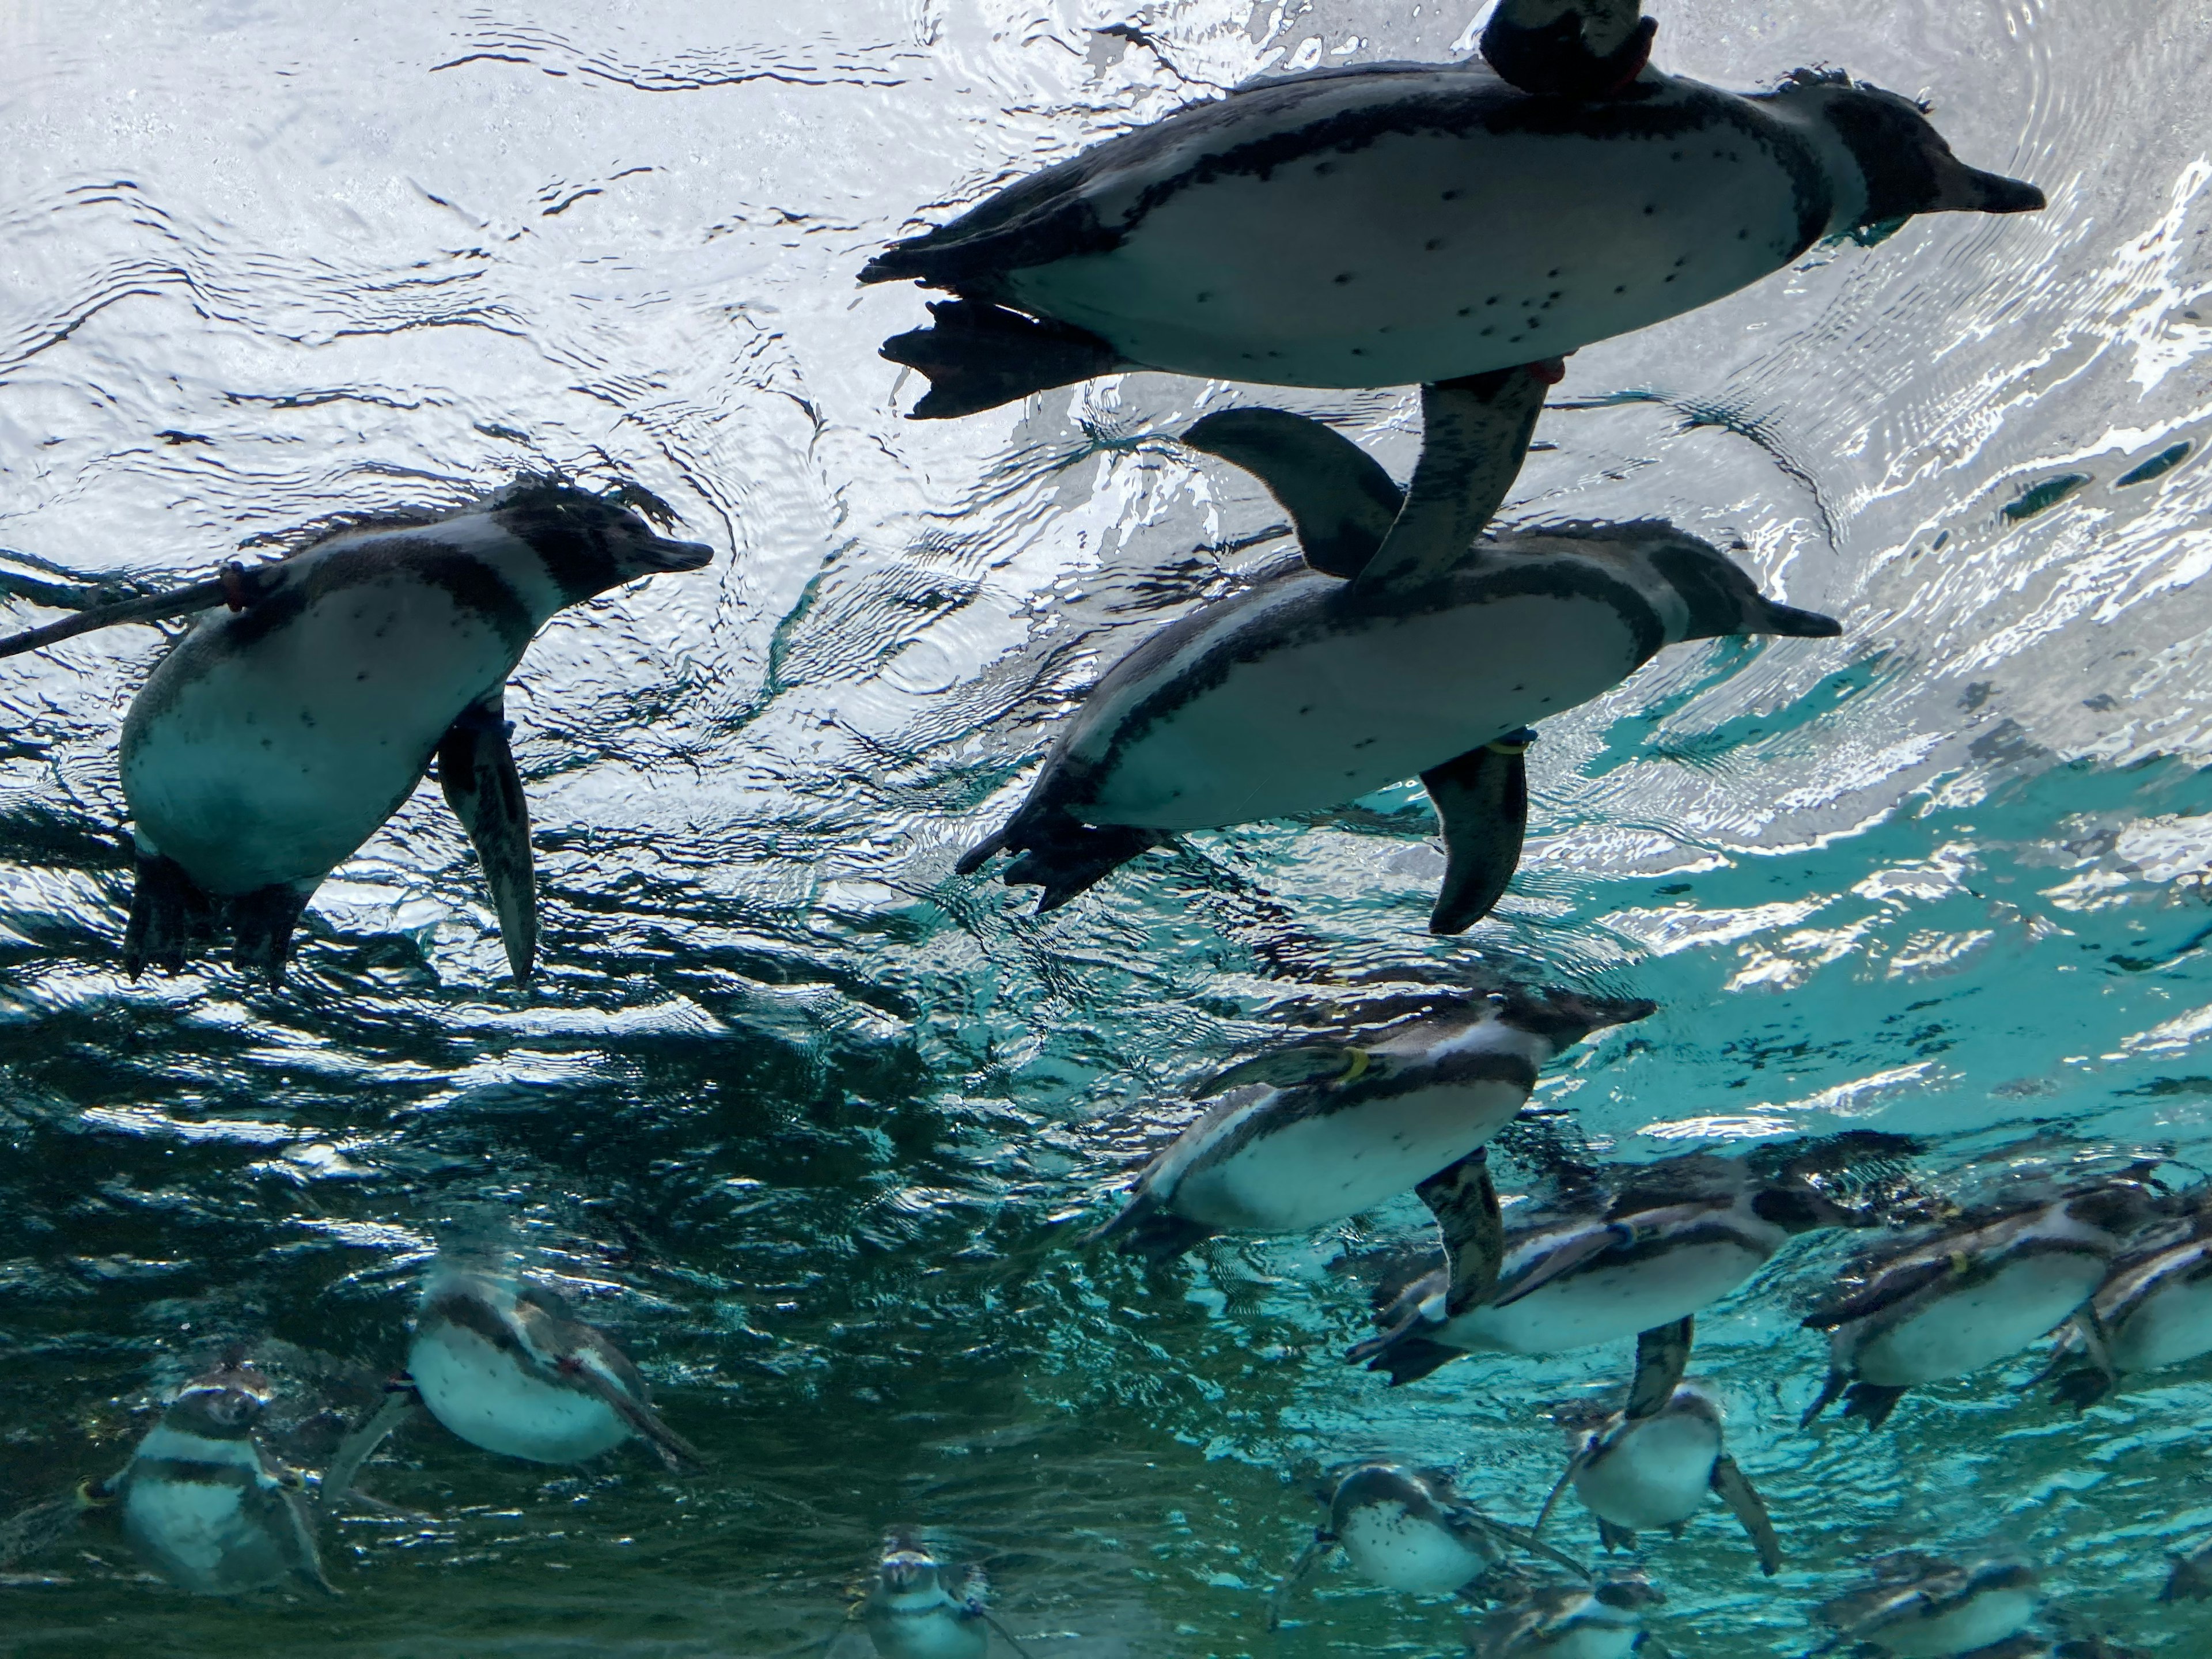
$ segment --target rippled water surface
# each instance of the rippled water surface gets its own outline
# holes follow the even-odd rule
[[[500,1461],[417,1426],[363,1480],[424,1520],[349,1519],[326,1549],[343,1601],[194,1600],[142,1578],[116,1536],[93,1527],[0,1585],[0,1651],[28,1654],[855,1654],[846,1586],[897,1522],[989,1566],[1007,1624],[1042,1656],[1456,1652],[1454,1611],[1327,1575],[1295,1629],[1263,1634],[1265,1591],[1312,1527],[1311,1472],[1357,1453],[1455,1466],[1470,1494],[1524,1519],[1565,1454],[1540,1406],[1618,1380],[1623,1353],[1464,1361],[1399,1391],[1339,1358],[1365,1327],[1360,1258],[1426,1236],[1410,1197],[1318,1239],[1218,1243],[1156,1272],[1075,1247],[1120,1178],[1190,1111],[1180,1089],[1305,1012],[1394,973],[1486,970],[1658,1000],[1660,1013],[1554,1067],[1539,1096],[1614,1158],[1865,1125],[1926,1135],[1936,1174],[2053,1130],[2210,1162],[2212,726],[2204,712],[2212,281],[2212,8],[2197,0],[1659,0],[1663,65],[1739,88],[1817,62],[1931,100],[1961,155],[2045,186],[2042,216],[1920,219],[1880,246],[1826,248],[1731,301],[1572,359],[1510,514],[1672,518],[1754,562],[1770,590],[1844,619],[1842,640],[1674,647],[1619,691],[1550,725],[1533,758],[1533,846],[1500,914],[1458,941],[1424,931],[1441,856],[1411,787],[1316,819],[1185,836],[1051,917],[950,866],[1017,798],[1054,719],[1128,641],[1283,549],[1274,509],[1250,480],[1170,441],[1198,410],[1261,400],[1327,415],[1404,477],[1419,422],[1409,392],[1287,393],[1135,374],[963,421],[922,424],[878,341],[921,319],[917,292],[853,282],[872,250],[1086,143],[1267,70],[1469,50],[1469,5],[871,0],[792,6],[20,3],[0,14],[0,548],[86,579],[179,579],[334,514],[458,502],[531,466],[658,491],[719,558],[563,615],[534,645],[508,702],[534,808],[546,935],[539,981],[513,990],[472,854],[427,789],[322,890],[282,994],[210,970],[127,983],[117,963],[129,886],[115,734],[160,640],[122,628],[0,667],[0,1502],[9,1509],[118,1466],[168,1387],[240,1343],[284,1382],[283,1449],[312,1468],[401,1357],[410,1304],[440,1240],[502,1236],[625,1343],[711,1470],[671,1479],[632,1449],[576,1474]],[[2176,1656],[2212,1648],[2212,1615],[2154,1604],[2166,1556],[2212,1530],[2203,1456],[2212,1367],[2166,1371],[2081,1419],[2021,1389],[2039,1357],[1916,1395],[1885,1433],[1795,1425],[1825,1358],[1797,1320],[1847,1246],[1812,1235],[1701,1322],[1700,1353],[1790,1556],[1770,1587],[1719,1509],[1646,1550],[1674,1650],[1713,1659],[1802,1652],[1810,1607],[1869,1553],[1913,1543],[2028,1552],[2069,1615]]]

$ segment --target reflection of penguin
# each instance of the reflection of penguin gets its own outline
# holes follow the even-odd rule
[[[1871,1564],[1872,1584],[1823,1603],[1816,1615],[1838,1632],[1812,1652],[1820,1655],[1866,1643],[1901,1659],[1952,1659],[1990,1652],[2002,1659],[2040,1650],[2040,1644],[1999,1647],[2019,1636],[2037,1610],[2039,1575],[2029,1566],[2014,1561],[1985,1560],[1964,1567],[1915,1550],[1885,1556]]]
[[[1648,69],[1601,103],[1531,95],[1474,64],[1353,65],[1269,79],[1124,134],[1005,188],[947,225],[890,246],[862,271],[864,283],[911,278],[958,296],[933,306],[933,325],[888,341],[883,354],[931,379],[917,416],[955,416],[1127,367],[1267,384],[1353,387],[1431,382],[1485,373],[1644,327],[1720,298],[1786,265],[1818,239],[1932,210],[2026,211],[2045,204],[2033,186],[1964,167],[1911,101],[1840,77],[1800,72],[1773,92],[1743,97]]]
[[[503,688],[537,629],[559,611],[635,577],[703,567],[712,550],[657,537],[639,516],[616,503],[561,484],[528,482],[455,516],[418,526],[337,533],[276,565],[239,574],[242,609],[208,614],[161,659],[132,703],[121,735],[121,774],[138,842],[137,881],[125,947],[126,969],[180,969],[219,906],[235,933],[234,960],[274,982],[281,977],[297,917],[316,887],[399,806],[437,757],[442,788],[479,852],[517,980],[529,977],[537,930],[528,816],[501,709]]]
[[[1027,799],[1001,830],[967,853],[957,868],[971,872],[1001,848],[1016,854],[1005,878],[1043,886],[1039,908],[1052,909],[1175,830],[1217,827],[1328,808],[1418,774],[1442,817],[1449,862],[1431,928],[1458,933],[1492,908],[1517,862],[1526,813],[1525,725],[1607,691],[1669,642],[1743,633],[1829,637],[1834,621],[1765,599],[1743,571],[1705,543],[1660,522],[1545,527],[1479,540],[1524,459],[1548,370],[1534,365],[1480,380],[1424,387],[1425,444],[1411,486],[1402,494],[1369,456],[1321,424],[1278,411],[1241,410],[1198,422],[1186,440],[1255,471],[1292,515],[1304,557],[1267,573],[1243,593],[1196,608],[1146,640],[1103,675],[1057,738]]]

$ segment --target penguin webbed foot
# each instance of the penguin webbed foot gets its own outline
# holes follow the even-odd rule
[[[1463,1356],[1462,1350],[1407,1331],[1383,1335],[1357,1345],[1347,1352],[1346,1359],[1354,1364],[1364,1361],[1366,1370],[1387,1374],[1391,1387],[1401,1386],[1425,1377],[1445,1364]]]
[[[1846,1393],[1844,1409],[1841,1414],[1844,1419],[1857,1418],[1864,1421],[1869,1432],[1879,1430],[1884,1425],[1898,1402],[1908,1390],[1906,1387],[1881,1385],[1859,1382],[1851,1384]]]
[[[1139,1256],[1154,1266],[1170,1262],[1217,1233],[1216,1229],[1178,1215],[1145,1195],[1133,1200],[1111,1219],[1086,1236],[1082,1242],[1086,1245],[1107,1243],[1123,1254]]]
[[[127,976],[135,981],[149,965],[176,975],[212,940],[216,917],[215,903],[173,859],[141,853],[137,857],[131,905],[124,945],[124,963]]]
[[[1006,885],[1037,885],[1043,890],[1034,909],[1040,915],[1056,909],[1122,866],[1159,844],[1155,832],[1131,826],[1085,824],[1066,811],[1048,811],[1033,814],[1018,814],[1000,832],[973,848],[955,865],[955,874],[972,875],[1000,850],[1016,854],[1000,874]]]
[[[997,407],[1037,392],[1109,374],[1130,366],[1105,339],[1073,325],[1034,318],[989,301],[957,299],[930,303],[931,325],[890,337],[879,348],[882,357],[923,374],[931,388],[910,413],[913,419],[952,418]]]
[[[2104,1370],[2094,1364],[2086,1364],[2059,1373],[2053,1381],[2054,1394],[2058,1401],[2071,1407],[2078,1414],[2103,1399],[2113,1390],[2114,1382]]]
[[[231,899],[227,906],[233,938],[233,963],[239,969],[260,975],[271,989],[282,985],[291,951],[293,935],[310,895],[286,884],[272,884]]]

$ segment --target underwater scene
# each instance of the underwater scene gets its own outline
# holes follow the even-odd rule
[[[817,6],[19,3],[0,8],[0,1655],[921,1658],[2191,1659],[2212,1653],[2212,4],[2203,0],[836,0]]]

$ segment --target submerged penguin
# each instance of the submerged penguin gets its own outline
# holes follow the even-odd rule
[[[707,545],[664,539],[621,503],[561,484],[528,480],[469,509],[429,523],[338,532],[277,563],[234,573],[234,610],[209,612],[163,657],[134,700],[123,726],[119,767],[137,841],[137,880],[125,949],[126,971],[181,969],[219,914],[234,932],[234,960],[275,984],[281,979],[298,916],[319,883],[392,816],[437,758],[441,786],[481,858],[515,979],[528,980],[536,948],[536,897],[526,802],[502,713],[503,689],[536,632],[558,611],[637,577],[701,568],[712,558]]]
[[[1750,1537],[1765,1574],[1773,1576],[1781,1567],[1780,1545],[1765,1506],[1747,1477],[1724,1449],[1720,1411],[1708,1395],[1682,1380],[1691,1344],[1691,1320],[1639,1334],[1637,1370],[1625,1407],[1592,1423],[1563,1413],[1560,1420],[1577,1432],[1577,1447],[1531,1530],[1539,1534],[1560,1494],[1570,1483],[1597,1520],[1601,1540],[1608,1550],[1633,1547],[1638,1532],[1652,1529],[1680,1530],[1712,1494],[1721,1497]]]
[[[1665,1646],[1641,1627],[1644,1610],[1664,1602],[1664,1595],[1640,1575],[1615,1575],[1587,1587],[1557,1587],[1538,1590],[1480,1620],[1468,1633],[1468,1646],[1474,1659],[1627,1659],[1632,1653],[1642,1659],[1668,1659]]]
[[[1488,65],[1363,64],[1265,79],[1113,138],[1003,189],[945,226],[895,244],[865,266],[862,283],[910,279],[957,296],[931,306],[932,325],[888,340],[882,355],[929,378],[917,418],[956,417],[1097,375],[1136,368],[1266,384],[1350,388],[1431,382],[1485,373],[1637,330],[1705,305],[1788,265],[1817,240],[1936,210],[2018,213],[2045,205],[2035,186],[1965,167],[1911,100],[1835,75],[1799,71],[1771,92],[1741,96],[1645,67],[1613,97],[1586,103],[1517,89]],[[1576,7],[1610,40],[1609,6]],[[1559,9],[1523,1],[1510,18]]]
[[[1158,1260],[1178,1254],[1217,1231],[1297,1232],[1329,1224],[1405,1192],[1480,1147],[1515,1117],[1533,1088],[1540,1068],[1597,1028],[1642,1019],[1656,1006],[1644,1000],[1608,1000],[1557,989],[1499,991],[1413,1019],[1362,1042],[1297,1044],[1234,1066],[1207,1082],[1200,1094],[1235,1091],[1228,1101],[1195,1122],[1145,1169],[1125,1208],[1096,1236]]]
[[[1360,1575],[1389,1589],[1414,1594],[1481,1595],[1484,1577],[1517,1550],[1542,1555],[1580,1575],[1580,1564],[1536,1540],[1532,1534],[1495,1522],[1453,1491],[1449,1477],[1435,1472],[1418,1472],[1387,1461],[1354,1464],[1319,1495],[1329,1505],[1329,1523],[1317,1529],[1270,1600],[1268,1629],[1278,1629],[1294,1595],[1334,1551],[1340,1548]]]
[[[433,1274],[419,1305],[405,1374],[389,1389],[384,1407],[336,1455],[322,1495],[325,1510],[334,1510],[344,1497],[352,1474],[420,1403],[448,1431],[483,1449],[538,1462],[569,1465],[593,1458],[634,1437],[643,1441],[671,1472],[703,1462],[696,1448],[666,1425],[653,1408],[646,1379],[604,1333],[576,1319],[553,1293],[540,1286],[493,1274],[442,1268]]]
[[[2047,1201],[2014,1200],[1968,1212],[1949,1224],[1875,1250],[1849,1265],[1843,1276],[1846,1292],[1807,1314],[1802,1326],[1829,1334],[1830,1370],[1823,1389],[1802,1418],[1807,1426],[1838,1397],[1845,1397],[1844,1416],[1863,1418],[1870,1430],[1880,1428],[1911,1387],[1966,1375],[2014,1354],[2081,1309],[2101,1283],[2124,1235],[2155,1213],[2160,1200],[2142,1182],[2123,1177],[2100,1181]]]
[[[2116,1262],[2087,1306],[2070,1320],[2051,1370],[2060,1397],[2081,1410],[2100,1399],[2128,1377],[2212,1353],[2212,1190],[2202,1189],[2185,1195],[2186,1218],[2134,1243]]]
[[[1956,1659],[1989,1655],[2005,1659],[2021,1650],[2017,1644],[2038,1607],[2038,1576],[2032,1567],[2014,1560],[1988,1559],[1962,1566],[1920,1552],[1902,1552],[1871,1563],[1872,1584],[1823,1603],[1815,1615],[1835,1629],[1835,1635],[1810,1651],[1808,1659],[1863,1643],[1897,1659]]]
[[[1356,1346],[1347,1357],[1389,1374],[1394,1386],[1417,1379],[1468,1352],[1550,1353],[1626,1338],[1684,1320],[1740,1286],[1796,1233],[1822,1226],[1863,1224],[1868,1218],[1821,1190],[1826,1173],[1853,1163],[1893,1160],[1914,1149],[1905,1137],[1850,1131],[1797,1149],[1780,1166],[1699,1152],[1632,1169],[1616,1191],[1565,1195],[1504,1231],[1478,1204],[1432,1205],[1444,1246],[1446,1262],[1406,1286],[1377,1314],[1383,1334]]]
[[[1018,1655],[1026,1652],[992,1617],[986,1604],[987,1581],[981,1567],[971,1565],[957,1571],[937,1560],[911,1534],[894,1533],[886,1537],[876,1573],[860,1610],[860,1619],[880,1659],[981,1659],[988,1650],[990,1632],[995,1628]]]
[[[274,1394],[268,1378],[247,1361],[228,1362],[190,1382],[173,1397],[158,1424],[140,1441],[125,1468],[105,1480],[84,1482],[70,1498],[29,1510],[0,1528],[0,1565],[52,1541],[85,1513],[114,1508],[132,1549],[152,1571],[182,1589],[228,1596],[290,1585],[336,1595],[319,1560],[301,1476],[270,1455],[254,1432]]]
[[[1425,439],[1412,484],[1402,495],[1371,457],[1321,423],[1273,410],[1232,410],[1197,423],[1185,440],[1256,472],[1293,518],[1304,557],[1267,571],[1245,592],[1198,607],[1146,640],[1105,673],[1057,737],[1024,802],[1001,830],[967,852],[956,868],[970,874],[1001,849],[1015,854],[1004,879],[1042,886],[1038,909],[1053,909],[1176,830],[1222,826],[1325,809],[1418,774],[1442,818],[1449,865],[1431,927],[1460,933],[1494,906],[1517,864],[1526,818],[1525,726],[1611,690],[1668,643],[1750,632],[1826,638],[1841,631],[1834,620],[1766,599],[1741,569],[1706,543],[1658,521],[1532,528],[1479,541],[1525,457],[1545,380],[1534,367],[1474,382],[1423,387]]]

